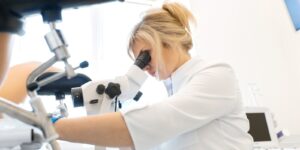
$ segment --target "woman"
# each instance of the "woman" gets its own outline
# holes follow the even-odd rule
[[[165,3],[161,8],[148,11],[140,23],[135,27],[130,41],[129,48],[136,58],[141,51],[149,50],[151,57],[151,61],[145,70],[151,75],[165,82],[170,96],[160,102],[142,107],[131,108],[118,112],[110,113],[103,115],[69,119],[61,119],[56,122],[55,126],[62,140],[113,147],[131,147],[137,150],[157,149],[170,150],[246,150],[252,149],[252,138],[247,132],[249,128],[249,123],[243,111],[241,98],[237,81],[233,71],[228,64],[218,63],[213,64],[205,62],[198,58],[191,58],[188,52],[193,46],[190,33],[189,22],[193,17],[191,13],[181,5],[177,3]]]

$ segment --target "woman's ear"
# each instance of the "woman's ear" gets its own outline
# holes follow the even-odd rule
[[[170,45],[167,43],[163,42],[162,44],[163,48],[168,49],[170,48]]]

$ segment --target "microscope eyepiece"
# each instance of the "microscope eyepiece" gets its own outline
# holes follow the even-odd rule
[[[149,53],[149,50],[144,50],[142,51],[141,51],[139,55],[136,59],[134,63],[136,65],[141,69],[143,69],[148,65],[151,60],[151,57]]]

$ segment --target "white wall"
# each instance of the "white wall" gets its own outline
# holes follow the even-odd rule
[[[300,91],[300,53],[300,33],[295,32],[290,19],[283,0],[190,0],[193,11],[198,21],[198,28],[195,34],[196,53],[207,59],[220,60],[228,62],[233,66],[240,81],[243,97],[246,105],[255,105],[268,107],[275,114],[275,118],[281,127],[287,129],[293,134],[300,134]]]

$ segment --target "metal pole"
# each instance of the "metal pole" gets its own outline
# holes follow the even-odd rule
[[[3,98],[0,98],[0,112],[3,112],[13,118],[16,118],[21,121],[30,125],[36,126],[40,126],[41,125],[40,121],[34,113],[30,112],[19,107],[15,104]]]

